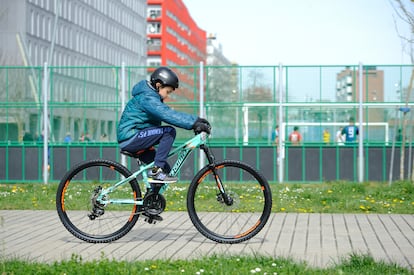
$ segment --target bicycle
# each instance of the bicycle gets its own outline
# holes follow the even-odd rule
[[[105,243],[115,241],[125,235],[133,228],[141,214],[145,217],[145,221],[152,223],[156,222],[153,217],[163,212],[166,206],[166,200],[163,195],[169,184],[152,184],[148,182],[147,170],[152,167],[153,163],[146,164],[141,162],[136,154],[120,152],[138,160],[139,169],[133,173],[120,163],[105,159],[95,159],[82,162],[68,171],[61,180],[57,191],[56,200],[57,212],[61,221],[67,230],[76,237],[84,241],[94,243]],[[256,235],[264,227],[270,216],[272,205],[271,190],[267,181],[261,174],[250,166],[242,162],[234,160],[228,160],[216,161],[207,143],[209,137],[206,132],[201,132],[180,146],[170,151],[168,158],[178,155],[169,175],[176,176],[191,152],[196,148],[200,148],[205,154],[208,164],[196,173],[189,186],[186,201],[188,214],[193,224],[200,233],[210,239],[219,243],[237,243],[245,241]],[[142,196],[138,175],[142,176],[142,185],[146,193]]]

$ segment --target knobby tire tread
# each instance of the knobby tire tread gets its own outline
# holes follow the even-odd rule
[[[97,167],[102,166],[107,167],[111,167],[125,177],[129,177],[132,174],[126,167],[119,163],[114,161],[103,159],[95,159],[82,162],[70,169],[63,177],[58,187],[56,197],[56,206],[58,215],[65,228],[74,236],[84,241],[92,243],[108,243],[119,239],[128,233],[136,223],[139,217],[137,214],[131,219],[124,224],[124,226],[112,233],[102,237],[98,238],[80,230],[73,224],[62,208],[62,198],[66,183],[69,179],[69,181],[83,170],[87,169],[94,166]],[[141,192],[136,179],[130,181],[131,187],[136,193],[137,197],[141,197]]]
[[[194,200],[196,199],[197,186],[203,178],[207,171],[212,169],[208,165],[202,169],[196,174],[189,187],[187,199],[187,208],[191,221],[199,232],[206,237],[216,242],[232,244],[242,242],[252,238],[261,231],[270,217],[272,205],[272,196],[270,187],[265,177],[259,172],[247,164],[240,161],[232,160],[224,160],[216,163],[216,167],[225,166],[242,169],[252,175],[263,188],[265,200],[264,207],[260,218],[260,222],[254,230],[240,237],[231,238],[223,236],[208,229],[200,220],[196,212]]]

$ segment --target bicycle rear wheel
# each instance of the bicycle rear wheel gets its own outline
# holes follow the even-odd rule
[[[259,233],[266,223],[271,213],[272,201],[271,191],[267,180],[258,172],[247,164],[238,161],[228,160],[216,163],[215,170],[218,176],[218,179],[213,173],[213,169],[208,166],[205,167],[196,174],[190,185],[187,198],[187,206],[190,218],[197,230],[205,236],[210,239],[220,243],[238,243],[249,239]],[[217,181],[220,181],[225,191],[225,196],[219,191]],[[226,203],[226,194],[230,199]]]
[[[104,206],[96,201],[96,198],[103,188],[109,187],[118,181],[131,175],[131,172],[121,164],[108,160],[95,159],[81,163],[66,173],[59,184],[56,197],[56,202],[57,212],[61,221],[68,231],[76,237],[87,242],[98,243],[110,242],[119,239],[129,232],[135,224],[139,216],[137,213],[139,209],[135,204],[108,204]],[[109,193],[106,199],[110,199],[127,200],[131,201],[141,197],[141,193],[136,179],[134,179],[124,185],[118,187],[113,192]]]

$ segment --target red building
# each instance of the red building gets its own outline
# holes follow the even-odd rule
[[[175,69],[174,66],[179,66],[198,65],[202,60],[205,64],[206,58],[206,49],[207,41],[206,32],[198,27],[190,15],[182,0],[148,0],[147,26],[148,44],[147,65],[154,67],[162,65],[172,67],[178,73],[180,80],[180,88],[176,97],[183,97],[190,100],[194,100],[194,86],[198,86],[194,78],[194,73],[192,69]]]

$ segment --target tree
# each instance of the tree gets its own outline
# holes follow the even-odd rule
[[[264,73],[258,70],[254,69],[248,72],[248,78],[250,85],[249,87],[245,89],[244,94],[245,92],[244,100],[247,102],[255,102],[253,103],[262,102],[272,102],[272,90],[264,84],[263,85],[264,79]],[[252,113],[256,113],[259,124],[258,135],[260,138],[263,133],[263,121],[266,116],[268,112],[268,108],[259,107],[252,109]]]
[[[396,22],[396,18],[394,18],[394,21],[397,33],[401,40],[403,47],[404,52],[409,55],[411,64],[414,64],[414,5],[409,3],[408,5],[401,0],[389,0],[392,6],[398,19],[406,23],[410,28],[410,32],[409,36],[403,34],[399,31],[398,26]],[[408,119],[407,114],[409,109],[408,104],[410,99],[413,86],[414,76],[414,70],[412,70],[410,80],[408,84],[408,87],[405,100],[405,108],[402,108],[403,114],[402,137],[406,136],[407,131]],[[400,163],[400,180],[404,180],[405,145],[407,139],[403,138],[401,146]],[[411,177],[411,181],[414,181],[414,165],[410,168],[407,169],[412,169]],[[414,2],[413,0],[410,1]]]

